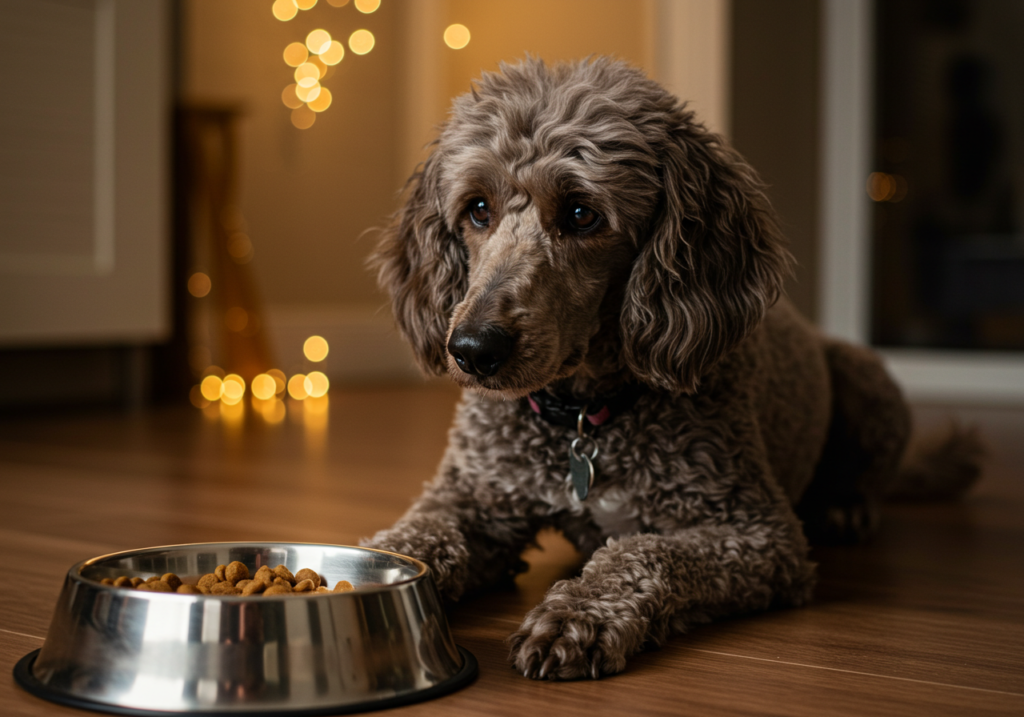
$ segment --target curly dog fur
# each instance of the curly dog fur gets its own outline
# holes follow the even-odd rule
[[[663,88],[624,63],[601,59],[550,67],[533,59],[484,75],[471,93],[458,98],[427,162],[411,179],[406,202],[385,231],[373,259],[381,284],[391,295],[396,321],[426,372],[446,374],[465,389],[437,476],[403,518],[365,543],[418,557],[430,565],[442,593],[453,599],[524,569],[520,554],[543,526],[558,529],[589,559],[579,576],[556,583],[511,638],[511,661],[520,672],[535,678],[568,679],[618,673],[638,650],[717,617],[807,602],[816,580],[803,527],[833,538],[862,538],[875,525],[873,506],[896,481],[910,430],[909,413],[900,392],[872,352],[823,337],[778,296],[792,261],[758,177],[742,158]],[[582,502],[566,485],[568,448],[577,431],[539,420],[524,398],[530,391],[585,398],[637,384],[647,387],[633,405],[600,428],[592,494]],[[470,332],[471,342],[501,344],[477,371],[449,349],[459,332]]]

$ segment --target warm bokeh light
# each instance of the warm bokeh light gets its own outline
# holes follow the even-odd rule
[[[272,7],[272,12],[275,18],[281,21],[288,21],[294,18],[298,12],[298,8],[294,0],[275,0]]]
[[[315,29],[308,34],[306,38],[305,44],[310,52],[317,55],[329,49],[332,39],[329,33],[323,29]]]
[[[352,52],[359,55],[364,55],[370,52],[373,48],[375,43],[375,39],[373,35],[369,30],[363,29],[359,29],[352,33],[349,38],[348,44]]]
[[[375,12],[380,6],[382,0],[355,0],[355,6],[361,13],[368,14]]]
[[[306,399],[309,394],[305,386],[306,376],[302,374],[296,374],[288,381],[287,390],[289,395],[295,400],[302,401]]]
[[[265,400],[271,399],[275,396],[277,387],[276,381],[269,374],[260,374],[253,378],[251,385],[251,390],[254,397],[258,399]]]
[[[308,425],[309,418],[315,418],[326,417],[329,407],[329,397],[325,395],[318,397],[309,397],[305,402],[303,406],[304,417]]]
[[[304,387],[309,396],[316,398],[323,396],[328,392],[329,386],[329,381],[326,375],[318,370],[308,373],[305,379]]]
[[[317,4],[317,0],[293,0],[297,6],[299,10],[308,10],[312,8]]]
[[[344,47],[338,40],[332,40],[328,48],[320,54],[320,58],[325,64],[330,66],[337,65],[344,57]]]
[[[196,272],[188,279],[188,290],[191,295],[197,298],[201,298],[208,295],[212,287],[212,283],[208,275],[202,272]]]
[[[243,331],[249,323],[249,316],[245,309],[236,306],[228,309],[225,314],[225,325],[230,331],[237,332]]]
[[[279,395],[285,392],[287,383],[287,378],[283,371],[273,368],[265,372],[275,380],[275,394]]]
[[[301,87],[311,87],[319,81],[320,75],[320,69],[314,63],[306,62],[296,68],[294,75],[297,84]]]
[[[202,397],[211,402],[219,400],[221,398],[223,387],[222,381],[218,376],[211,375],[205,377],[200,384],[200,390]]]
[[[268,400],[259,402],[258,410],[265,421],[270,424],[277,424],[283,421],[286,416],[286,408],[283,401],[275,398]]]
[[[191,388],[189,395],[190,401],[196,408],[203,409],[210,405],[211,401],[204,396],[200,385],[196,385]]]
[[[467,46],[470,41],[470,33],[468,28],[461,24],[453,24],[447,27],[443,35],[444,41],[450,49],[461,49]]]
[[[313,125],[316,119],[316,113],[306,106],[304,106],[292,111],[291,116],[291,120],[294,126],[300,129],[308,129]]]
[[[297,84],[291,84],[286,87],[282,93],[282,101],[284,105],[290,109],[296,109],[302,106],[303,101],[299,99],[296,93],[298,86]]]
[[[235,401],[222,400],[219,407],[220,419],[226,424],[233,426],[239,426],[244,420],[245,408],[240,399]]]
[[[318,97],[308,102],[309,108],[315,112],[322,112],[329,108],[332,102],[332,95],[328,89],[322,87],[322,90]]]
[[[224,400],[235,401],[240,400],[244,395],[246,387],[244,379],[237,374],[229,374],[223,378],[223,385],[221,398]]]
[[[306,339],[303,345],[303,352],[306,358],[313,362],[319,362],[325,359],[330,349],[328,343],[322,336],[314,335]]]
[[[245,263],[252,259],[253,248],[251,240],[247,235],[240,233],[236,233],[230,237],[228,247],[229,254],[239,263]]]
[[[328,4],[329,4],[333,7],[338,8],[343,7],[348,4],[349,0],[327,0]]]
[[[310,87],[297,87],[296,92],[296,96],[303,102],[310,102],[318,98],[323,88],[319,83],[318,83]]]
[[[320,79],[324,79],[328,71],[328,67],[322,60],[319,56],[315,56],[310,58],[309,62],[315,66],[316,66],[319,72]]]
[[[291,42],[285,49],[283,53],[283,58],[286,64],[292,67],[297,67],[303,63],[308,59],[309,54],[305,45],[299,42]]]
[[[880,172],[874,172],[869,175],[866,185],[867,192],[872,200],[878,202],[898,202],[905,198],[907,193],[907,183],[905,178],[899,175],[892,175]]]

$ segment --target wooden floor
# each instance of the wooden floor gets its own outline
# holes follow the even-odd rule
[[[871,546],[816,551],[821,578],[817,601],[808,608],[763,614],[704,627],[633,660],[624,674],[596,682],[558,683],[528,681],[508,668],[504,640],[552,581],[575,570],[577,557],[558,535],[542,535],[543,550],[528,553],[531,570],[519,578],[517,589],[485,595],[459,605],[450,615],[456,641],[480,658],[481,678],[458,694],[395,711],[404,715],[690,714],[695,715],[1024,715],[1024,410],[978,408],[957,413],[981,425],[993,451],[985,478],[964,502],[952,505],[888,506],[881,535]],[[0,540],[4,569],[0,592],[0,715],[76,714],[22,693],[9,675],[16,660],[41,645],[64,574],[74,562],[103,553],[154,545],[210,541],[271,540],[353,543],[396,520],[431,474],[442,452],[455,395],[449,388],[431,386],[417,389],[332,391],[328,415],[305,415],[291,408],[281,423],[271,424],[257,414],[223,418],[193,409],[167,409],[130,416],[110,413],[0,420]],[[939,406],[919,409],[920,424],[936,424],[948,413]]]

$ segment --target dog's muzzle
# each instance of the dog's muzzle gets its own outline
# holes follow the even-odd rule
[[[460,324],[452,333],[447,346],[448,352],[455,360],[460,369],[465,373],[485,377],[494,375],[512,354],[514,339],[500,327],[489,324],[478,325]]]

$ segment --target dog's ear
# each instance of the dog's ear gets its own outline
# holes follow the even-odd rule
[[[779,231],[760,179],[736,152],[722,144],[719,137],[692,123],[692,115],[688,112],[661,149],[664,194],[659,212],[631,272],[621,316],[624,359],[638,379],[676,394],[696,392],[701,378],[721,356],[748,335],[779,296],[785,276],[789,273],[792,260]]]
[[[403,207],[393,216],[369,262],[377,271],[378,283],[391,297],[394,316],[399,329],[412,346],[418,364],[427,374],[444,374],[447,366],[446,340],[450,318],[454,308],[466,292],[468,271],[464,245],[447,225],[443,215],[435,154],[426,163],[424,167],[410,178]]]

